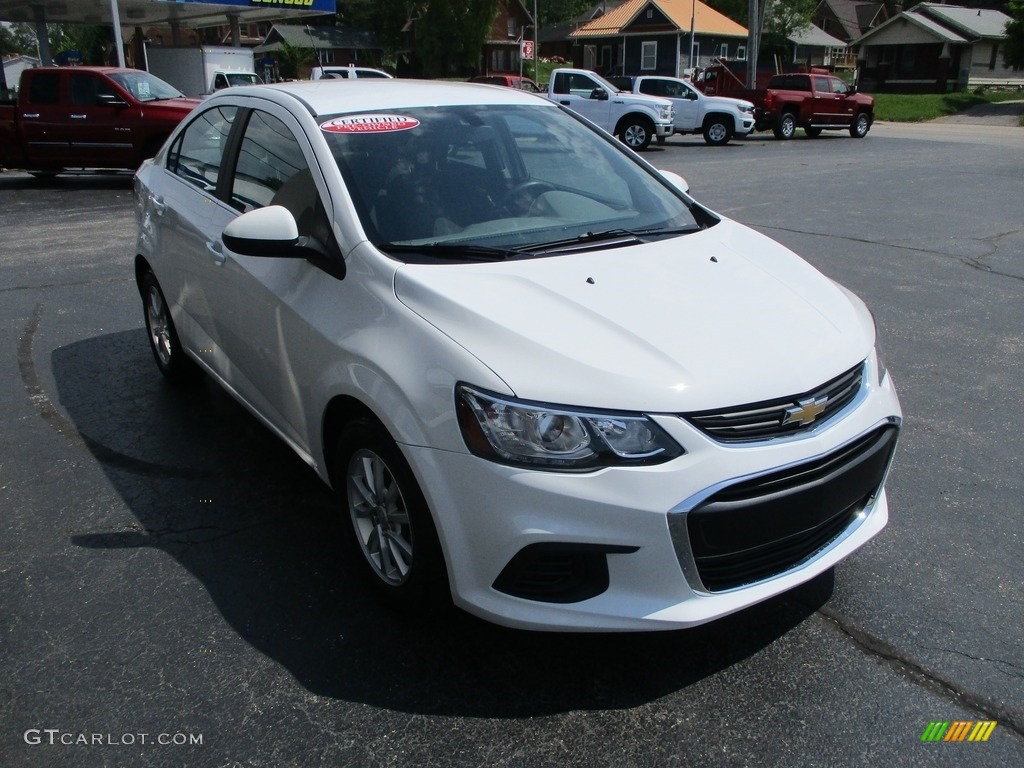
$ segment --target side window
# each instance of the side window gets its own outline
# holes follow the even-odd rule
[[[229,132],[236,113],[236,107],[217,107],[203,112],[188,125],[175,143],[168,157],[168,170],[192,184],[208,192],[213,192],[216,188],[221,168],[221,163]]]
[[[231,192],[231,204],[238,210],[245,212],[269,205],[282,205],[294,215],[300,235],[312,236],[325,245],[332,241],[330,226],[310,169],[300,145],[291,130],[279,119],[265,112],[257,110],[252,112],[243,134]]]
[[[819,93],[831,93],[832,91],[829,80],[827,77],[816,76],[812,78],[815,91]]]
[[[33,73],[30,83],[29,92],[29,103],[34,104],[55,104],[59,103],[59,73]]]
[[[843,81],[835,78],[832,78],[830,81],[832,85],[832,89],[834,93],[839,94],[846,95],[848,88],[847,84]]]
[[[98,104],[98,96],[102,94],[114,95],[114,91],[106,82],[91,74],[74,72],[70,74],[71,104],[89,106]]]

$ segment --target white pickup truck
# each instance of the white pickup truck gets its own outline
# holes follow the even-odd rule
[[[752,131],[755,123],[754,106],[751,102],[735,98],[708,96],[701,92],[690,83],[678,78],[666,76],[613,77],[609,82],[625,91],[670,99],[674,108],[674,132],[679,134],[702,133],[707,144],[715,146],[727,144],[732,138],[742,138]],[[659,137],[659,143],[664,140]]]
[[[602,77],[589,70],[560,68],[552,71],[548,85],[547,98],[580,114],[610,133],[619,137],[622,142],[634,150],[643,150],[655,136],[660,142],[674,133],[673,106],[670,100],[643,95],[623,92]]]

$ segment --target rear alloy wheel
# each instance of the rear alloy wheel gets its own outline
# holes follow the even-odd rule
[[[155,360],[162,374],[170,381],[177,384],[194,380],[199,372],[196,364],[185,354],[176,331],[168,306],[157,280],[152,272],[147,272],[142,278],[140,286],[144,308],[144,314],[147,333]]]
[[[733,135],[733,130],[730,124],[723,119],[715,118],[711,118],[705,124],[703,130],[703,136],[705,141],[708,145],[717,146],[726,145],[731,139]]]
[[[639,151],[647,148],[651,141],[653,132],[651,124],[640,118],[631,118],[621,125],[619,134],[620,140],[629,147],[635,151]]]
[[[784,112],[779,118],[773,131],[776,138],[782,140],[789,140],[793,137],[797,128],[795,116],[792,112]]]
[[[443,560],[435,529],[423,496],[409,467],[394,441],[380,425],[368,419],[359,419],[346,426],[339,439],[333,476],[335,488],[347,516],[355,547],[373,588],[383,600],[397,607],[423,606],[442,597],[444,580]]]
[[[862,138],[866,136],[870,127],[871,120],[865,111],[857,114],[849,129],[850,135],[854,138]]]

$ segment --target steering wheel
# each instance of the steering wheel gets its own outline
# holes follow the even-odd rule
[[[531,179],[518,184],[506,193],[499,204],[499,209],[513,216],[522,215],[536,215],[535,207],[538,199],[542,194],[556,190],[553,185],[544,181]]]

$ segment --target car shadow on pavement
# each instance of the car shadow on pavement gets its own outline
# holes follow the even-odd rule
[[[97,336],[56,349],[50,356],[60,404],[69,419],[70,437],[90,452],[138,522],[120,531],[80,530],[69,542],[87,557],[110,558],[113,551],[155,547],[169,555],[202,584],[231,628],[250,645],[286,668],[301,685],[315,694],[411,713],[482,717],[538,716],[569,711],[635,707],[694,684],[757,653],[813,614],[832,594],[831,572],[786,595],[711,624],[685,631],[647,634],[596,634],[534,633],[493,626],[453,609],[429,616],[399,615],[380,606],[347,558],[341,519],[330,492],[290,450],[209,380],[188,391],[169,387],[155,370],[143,329]],[[205,625],[194,629],[201,636],[213,631]]]
[[[47,175],[33,176],[24,172],[0,171],[0,192],[22,190],[86,190],[131,189],[133,181],[133,173],[128,171],[84,171],[80,173],[63,173],[59,175]]]

